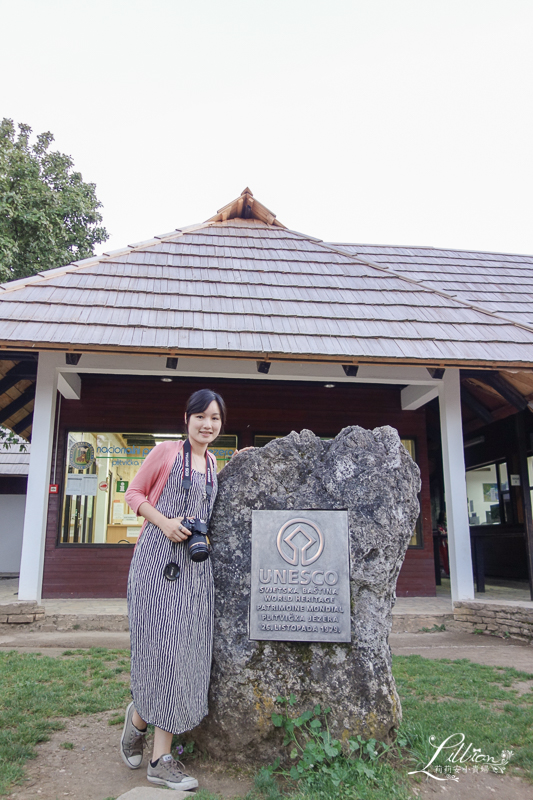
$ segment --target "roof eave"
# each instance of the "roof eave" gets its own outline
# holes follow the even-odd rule
[[[400,366],[404,365],[415,366],[449,368],[472,367],[489,370],[514,368],[521,369],[533,368],[533,361],[522,361],[483,360],[444,358],[422,359],[414,357],[388,357],[353,356],[312,353],[302,353],[294,354],[278,352],[250,351],[230,351],[168,348],[133,347],[101,345],[69,345],[46,342],[19,342],[11,341],[0,341],[0,360],[3,350],[13,351],[50,352],[54,351],[113,355],[119,353],[134,355],[145,355],[165,357],[196,357],[287,362],[305,362],[349,364],[358,365],[378,364]]]

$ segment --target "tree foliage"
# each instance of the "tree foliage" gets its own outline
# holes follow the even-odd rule
[[[27,449],[27,442],[12,431],[4,427],[0,427],[0,449],[10,449],[18,446],[20,452],[25,452]]]
[[[94,245],[105,241],[108,237],[105,228],[101,227],[102,217],[98,210],[102,206],[96,196],[94,184],[84,182],[80,173],[73,170],[73,159],[69,156],[49,149],[55,137],[49,132],[39,134],[34,144],[29,143],[32,130],[28,125],[19,124],[17,134],[13,120],[4,118],[0,125],[0,281],[14,280],[94,255]]]

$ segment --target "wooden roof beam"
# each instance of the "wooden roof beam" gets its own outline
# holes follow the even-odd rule
[[[480,419],[486,424],[490,424],[495,421],[491,411],[487,408],[463,385],[461,387],[461,401]]]
[[[32,425],[33,417],[33,411],[13,426],[13,432],[19,435],[25,430]]]
[[[492,388],[504,399],[515,408],[521,411],[528,408],[528,400],[497,372],[482,372],[466,370],[461,370],[461,375],[464,377],[474,378],[481,383],[483,383]]]
[[[37,385],[33,384],[25,390],[21,395],[6,406],[0,409],[0,425],[8,419],[15,413],[36,397],[35,396],[36,386]]]
[[[31,362],[25,361],[18,363],[10,370],[6,374],[0,381],[0,396],[21,380],[35,380],[37,367],[37,362],[32,360]]]
[[[0,349],[0,357],[2,360],[19,361],[25,361],[36,362],[38,358],[38,352],[32,351],[16,351],[6,350]]]

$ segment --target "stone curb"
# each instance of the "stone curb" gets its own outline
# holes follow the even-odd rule
[[[136,787],[119,796],[116,800],[163,800],[164,797],[168,800],[184,800],[194,798],[194,793],[177,790],[172,790],[147,787]]]
[[[529,643],[533,643],[533,611],[530,607],[510,606],[490,604],[482,604],[478,602],[461,601],[454,604],[454,617],[456,629],[471,633],[478,632],[488,635],[493,635],[520,640]]]
[[[114,615],[110,614],[45,614],[44,607],[35,605],[32,610],[27,603],[20,603],[21,608],[16,613],[12,611],[14,605],[6,606],[0,606],[0,633],[5,633],[12,629],[11,625],[28,626],[27,630],[44,632],[65,631],[76,631],[80,630],[93,631],[127,632],[129,628],[127,615],[123,614]]]
[[[391,633],[405,633],[403,632],[415,633],[421,631],[423,627],[431,629],[435,626],[439,627],[443,624],[447,626],[453,623],[454,616],[452,612],[449,613],[421,615],[419,614],[392,614],[392,624]]]
[[[45,620],[45,611],[43,607],[33,602],[16,601],[12,603],[0,605],[0,625],[27,625]]]

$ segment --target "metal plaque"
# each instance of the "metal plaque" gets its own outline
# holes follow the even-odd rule
[[[347,511],[287,510],[283,511],[252,511],[252,543],[249,639],[307,642],[351,642],[350,613],[349,546]]]

